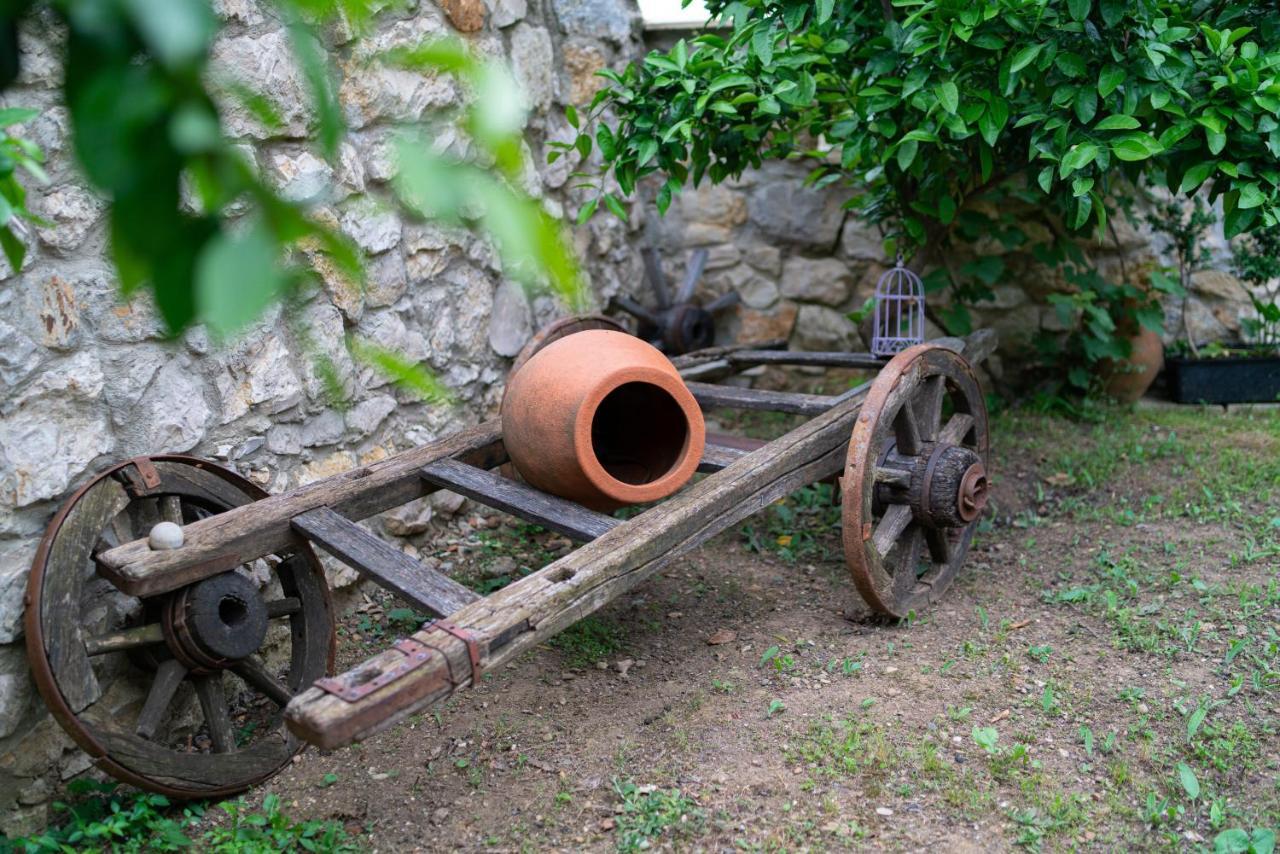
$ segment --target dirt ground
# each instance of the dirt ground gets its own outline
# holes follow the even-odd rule
[[[857,601],[840,552],[838,513],[827,488],[809,489],[718,538],[548,645],[487,676],[483,685],[360,745],[327,753],[312,751],[267,786],[299,818],[338,818],[373,850],[676,850],[1007,849],[1213,849],[1216,840],[1265,846],[1267,829],[1280,825],[1280,415],[1140,410],[1095,426],[1025,413],[1002,413],[994,424],[995,504],[956,583],[940,603],[908,623],[882,623]],[[490,585],[540,566],[567,545],[542,531],[472,516],[473,525],[419,538],[418,549],[454,563],[454,573]],[[342,629],[339,667],[351,666],[416,627],[403,604],[374,592]]]

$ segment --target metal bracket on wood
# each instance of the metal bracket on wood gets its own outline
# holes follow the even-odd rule
[[[403,653],[404,658],[391,667],[370,678],[362,678],[367,675],[360,669],[353,670],[336,677],[327,677],[317,680],[315,686],[348,702],[355,702],[376,690],[398,679],[426,663],[430,657],[432,649],[414,639],[403,639],[396,642],[393,648]]]
[[[428,631],[437,628],[449,634],[466,644],[471,668],[471,681],[473,686],[478,686],[481,673],[481,656],[477,640],[471,632],[457,626],[445,619],[437,619],[424,626],[422,631]],[[450,662],[450,678],[455,686],[460,682],[453,677],[451,663],[447,655],[446,662]]]
[[[152,461],[143,455],[130,460],[131,467],[127,466],[120,470],[126,491],[135,498],[147,495],[161,486],[162,480],[160,475]]]

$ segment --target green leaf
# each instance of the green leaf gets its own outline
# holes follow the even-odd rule
[[[908,139],[903,141],[899,146],[896,153],[896,161],[899,169],[905,172],[908,171],[917,154],[918,144],[915,140]]]
[[[288,280],[281,268],[280,247],[262,222],[258,221],[238,233],[222,232],[213,237],[204,247],[196,263],[195,274],[195,294],[198,316],[217,337],[226,338],[256,319],[284,293]]]
[[[218,22],[206,0],[123,0],[123,5],[146,44],[149,51],[169,68],[190,67],[203,58],[218,27]]]
[[[1129,5],[1128,0],[1100,0],[1099,9],[1104,22],[1109,27],[1114,27],[1121,19],[1124,15]]]
[[[707,90],[707,94],[714,94],[727,88],[741,86],[752,86],[755,82],[750,76],[743,74],[726,74],[718,77],[711,83]]]
[[[1212,173],[1216,166],[1216,161],[1205,161],[1189,168],[1183,177],[1178,192],[1182,194],[1191,193],[1198,189]]]
[[[1126,78],[1126,74],[1123,68],[1113,63],[1104,66],[1099,75],[1097,90],[1099,96],[1105,98],[1115,91]]]
[[[1097,95],[1092,87],[1082,86],[1078,91],[1074,100],[1074,110],[1077,117],[1082,124],[1087,124],[1093,120],[1097,111]]]
[[[1225,133],[1212,131],[1206,128],[1205,133],[1209,152],[1215,155],[1219,154],[1224,149],[1227,139]]]
[[[601,153],[605,160],[611,161],[615,159],[617,152],[615,139],[612,130],[603,122],[598,125],[596,135],[596,142],[600,149]]]
[[[1187,724],[1187,736],[1188,740],[1192,739],[1198,731],[1208,713],[1208,707],[1202,704],[1189,716]]]
[[[628,214],[621,200],[614,193],[609,193],[604,196],[606,206],[614,215],[624,223],[628,221]]]
[[[688,48],[684,39],[680,39],[671,50],[670,55],[679,70],[684,71],[688,62]]]
[[[1015,73],[1026,67],[1029,64],[1038,56],[1043,48],[1043,44],[1039,43],[1025,47],[1016,54],[1013,59],[1010,66],[1010,72]]]
[[[974,726],[972,730],[972,737],[975,742],[987,752],[992,755],[999,753],[998,742],[998,732],[995,727],[988,726],[984,727]]]
[[[1075,171],[1092,163],[1097,156],[1099,151],[1098,146],[1090,142],[1084,142],[1073,147],[1062,159],[1059,170],[1059,177],[1065,177]]]
[[[1094,129],[1099,131],[1114,130],[1132,130],[1140,127],[1140,122],[1131,116],[1120,114],[1115,114],[1105,118],[1096,124]]]
[[[40,115],[40,111],[30,108],[16,107],[0,108],[0,128],[2,128],[24,123]]]
[[[753,34],[751,44],[752,50],[758,58],[763,66],[769,66],[773,64],[774,50],[774,42],[777,34],[767,22],[763,22]]]
[[[12,271],[16,272],[21,270],[26,251],[26,247],[18,237],[7,227],[2,227],[0,231],[0,249],[2,249]]]
[[[310,28],[300,24],[294,24],[289,27],[290,42],[313,102],[317,120],[317,137],[324,155],[331,159],[336,157],[338,146],[345,129],[345,124],[338,99],[336,82],[326,53]]]
[[[1050,193],[1052,184],[1053,166],[1045,166],[1040,172],[1038,176],[1038,183],[1045,194]]]
[[[935,87],[935,93],[940,103],[949,114],[956,114],[959,106],[959,93],[957,85],[953,82],[947,81]]]
[[[422,364],[409,360],[395,351],[363,339],[353,337],[348,340],[348,349],[356,360],[368,365],[399,387],[430,403],[447,403],[453,399],[450,390],[428,369]]]
[[[834,10],[835,0],[816,0],[816,23],[823,24],[830,20]]]
[[[568,122],[575,130],[579,128],[579,117],[576,108],[572,105],[566,105],[565,110],[565,117]]]
[[[1200,785],[1192,769],[1186,763],[1178,763],[1177,768],[1180,784],[1189,798],[1194,801],[1200,796]]]
[[[944,195],[938,199],[938,216],[943,225],[949,225],[954,219],[956,212],[956,203],[950,196]]]
[[[1128,162],[1141,161],[1147,159],[1163,150],[1162,145],[1148,134],[1140,133],[1131,133],[1112,142],[1111,151],[1117,159]]]
[[[581,206],[576,217],[576,223],[581,226],[588,221],[594,215],[599,203],[599,198],[593,198]]]
[[[659,147],[658,140],[652,137],[646,137],[640,141],[637,149],[636,162],[637,167],[643,167],[657,154]]]
[[[1237,207],[1242,210],[1259,207],[1268,200],[1258,183],[1252,182],[1240,187],[1240,193]]]
[[[1078,22],[1083,21],[1087,18],[1092,4],[1091,0],[1068,0],[1068,9],[1073,20]]]

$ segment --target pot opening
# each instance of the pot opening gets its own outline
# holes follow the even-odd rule
[[[646,382],[630,382],[619,386],[607,394],[595,411],[592,422],[592,449],[600,464],[611,477],[626,484],[643,485],[658,480],[670,472],[678,463],[689,439],[689,424],[677,401],[664,389]]]

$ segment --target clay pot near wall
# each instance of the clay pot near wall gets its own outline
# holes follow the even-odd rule
[[[1163,344],[1158,333],[1140,326],[1138,332],[1130,337],[1131,353],[1126,360],[1104,362],[1102,366],[1102,378],[1104,391],[1111,397],[1123,403],[1133,403],[1140,399],[1150,387],[1164,364]]]
[[[506,449],[519,474],[532,486],[604,512],[627,505],[655,501],[674,493],[691,478],[703,454],[706,427],[699,407],[670,361],[652,346],[625,333],[591,329],[564,337],[542,348],[510,377],[500,412]]]

